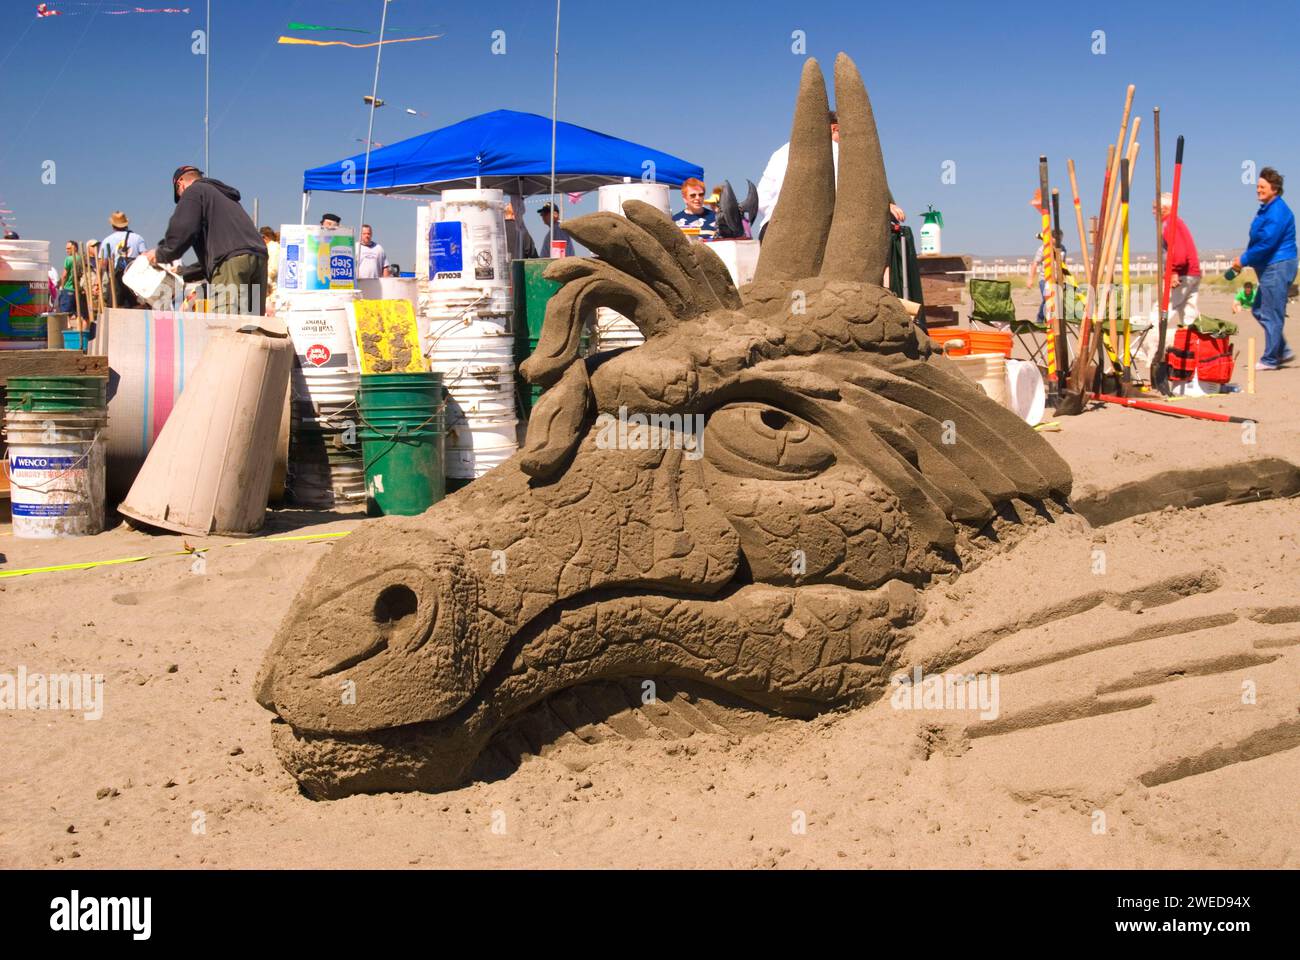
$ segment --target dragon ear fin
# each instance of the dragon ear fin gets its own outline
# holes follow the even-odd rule
[[[744,229],[742,219],[742,211],[730,182],[724,181],[719,199],[716,219],[718,238],[723,239],[735,239],[744,235]]]
[[[583,428],[593,404],[589,379],[584,361],[571,364],[557,383],[541,395],[531,412],[525,443],[521,453],[520,467],[525,474],[539,481],[547,481],[557,477],[571,458],[583,436]]]
[[[584,258],[564,258],[553,261],[542,274],[546,279],[566,285],[548,303],[537,347],[520,366],[519,371],[528,382],[545,386],[557,380],[577,358],[580,350],[582,328],[587,319],[583,312],[577,294],[581,291],[576,287],[565,289],[569,281],[586,275],[582,268],[585,262]],[[594,313],[594,305],[590,309]]]
[[[691,244],[691,250],[701,270],[724,308],[735,310],[743,309],[743,304],[730,273],[721,258],[711,249],[709,244]]]
[[[642,201],[632,199],[623,202],[625,216],[634,224],[650,235],[686,276],[691,286],[693,309],[692,315],[697,312],[705,312],[721,305],[708,280],[701,271],[691,249],[695,245],[688,240],[677,225],[660,210]]]
[[[740,209],[752,225],[756,220],[759,206],[759,200],[757,188],[751,180],[747,180],[748,190],[745,201],[740,204]]]

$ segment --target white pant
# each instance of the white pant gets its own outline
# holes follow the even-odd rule
[[[1169,321],[1171,326],[1190,325],[1199,319],[1198,294],[1201,277],[1182,276],[1178,285],[1171,288],[1169,308]]]

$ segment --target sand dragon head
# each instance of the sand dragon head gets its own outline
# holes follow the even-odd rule
[[[539,348],[522,369],[529,380],[547,387],[531,418],[525,447],[515,458],[419,517],[368,521],[321,562],[293,605],[262,665],[257,699],[280,717],[274,733],[281,760],[312,796],[456,786],[494,736],[524,711],[568,687],[609,679],[670,677],[689,680],[776,713],[799,716],[872,699],[883,690],[906,628],[919,618],[927,585],[957,575],[986,549],[1060,510],[1070,491],[1070,469],[1036,433],[955,370],[880,283],[888,258],[889,192],[871,105],[855,65],[841,53],[834,68],[841,137],[837,184],[826,127],[827,95],[817,62],[805,63],[795,114],[787,176],[753,282],[739,292],[707,244],[692,243],[658,210],[631,200],[623,217],[600,212],[566,223],[569,233],[599,257],[557,260],[546,274],[563,285],[549,304]],[[582,328],[602,305],[625,315],[646,335],[643,346],[580,358]]]

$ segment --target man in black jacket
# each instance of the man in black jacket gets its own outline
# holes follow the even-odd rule
[[[192,247],[198,259],[201,276],[210,283],[217,312],[260,314],[267,285],[268,255],[266,246],[257,228],[239,203],[240,195],[238,190],[218,180],[207,178],[195,166],[181,166],[173,175],[175,210],[169,221],[165,235],[156,248],[143,254],[152,263],[177,261]]]

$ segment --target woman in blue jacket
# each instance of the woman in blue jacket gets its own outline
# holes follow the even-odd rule
[[[1252,312],[1265,331],[1265,347],[1263,355],[1256,365],[1256,370],[1275,370],[1294,358],[1294,352],[1287,346],[1283,333],[1289,289],[1297,274],[1297,251],[1294,214],[1282,199],[1283,177],[1274,168],[1266,167],[1260,173],[1257,185],[1257,196],[1261,204],[1250,228],[1250,241],[1248,247],[1234,262],[1234,268],[1252,267],[1258,276],[1258,300]]]

